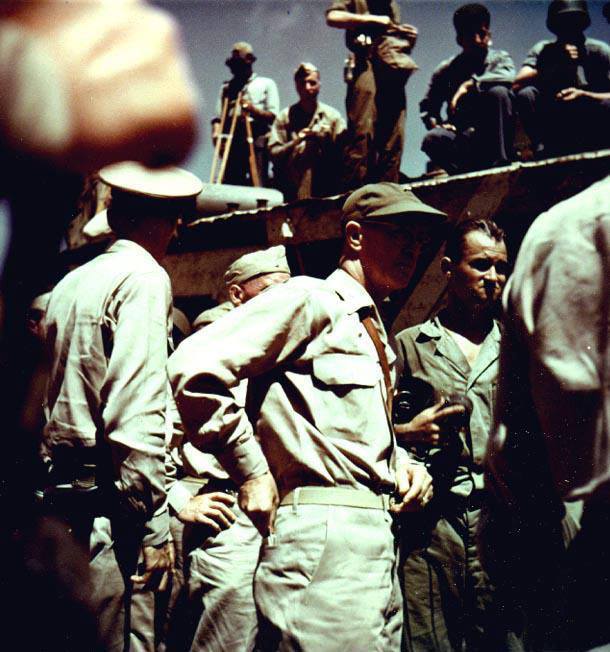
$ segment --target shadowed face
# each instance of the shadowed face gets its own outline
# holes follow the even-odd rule
[[[295,83],[297,92],[301,101],[313,100],[317,99],[320,89],[320,77],[318,72],[310,72],[304,77],[297,79]]]
[[[457,41],[464,51],[468,53],[486,52],[490,45],[491,37],[491,33],[488,27],[484,25],[479,26],[481,27],[470,30],[459,35]]]
[[[376,288],[384,290],[382,294],[388,294],[393,291],[405,288],[408,284],[415,270],[420,253],[429,240],[429,228],[415,224],[406,225],[397,221],[381,221],[362,222],[363,238],[363,245],[360,259],[368,281]]]

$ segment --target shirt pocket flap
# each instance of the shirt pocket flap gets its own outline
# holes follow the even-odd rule
[[[379,382],[381,375],[379,364],[365,355],[350,355],[339,353],[326,353],[313,358],[313,373],[316,378],[327,385],[373,387]]]

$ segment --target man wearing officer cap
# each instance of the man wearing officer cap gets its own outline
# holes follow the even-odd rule
[[[43,325],[51,363],[46,399],[48,417],[43,436],[52,466],[43,498],[50,511],[63,518],[83,545],[91,550],[90,569],[100,634],[100,650],[120,650],[129,636],[126,606],[131,585],[144,590],[165,588],[171,568],[171,553],[168,547],[168,518],[165,506],[165,415],[168,397],[165,369],[171,325],[171,292],[169,279],[158,263],[173,236],[178,218],[194,210],[194,199],[203,186],[195,176],[177,168],[150,170],[128,161],[102,169],[99,177],[113,189],[107,221],[118,238],[106,252],[66,275],[52,291]],[[143,560],[142,568],[135,568],[139,555]]]
[[[233,137],[229,145],[231,147],[223,182],[228,184],[243,185],[254,185],[250,174],[249,153],[245,120],[250,119],[259,178],[264,187],[268,179],[267,137],[272,124],[280,108],[278,90],[275,82],[270,78],[258,76],[253,70],[253,64],[256,60],[252,46],[246,42],[237,42],[232,47],[231,53],[225,62],[233,75],[232,79],[223,83],[217,104],[215,116],[212,120],[212,139],[215,143],[221,132],[229,133],[235,111],[240,111],[243,119],[238,116]],[[225,100],[228,104],[223,124],[222,119]],[[236,100],[241,93],[241,106],[236,107]]]
[[[392,182],[367,185],[350,195],[343,208],[343,248],[338,268],[325,281],[301,275],[266,291],[184,342],[169,360],[169,373],[180,413],[190,441],[199,448],[215,451],[233,480],[239,485],[239,504],[265,537],[255,578],[254,593],[259,613],[262,649],[304,650],[399,649],[402,615],[390,511],[416,510],[431,498],[431,480],[424,467],[412,462],[405,451],[397,448],[390,420],[394,358],[377,307],[390,292],[407,286],[426,238],[437,236],[446,216]],[[243,378],[256,378],[246,409],[240,407],[230,392]]]
[[[514,88],[517,92],[517,105],[525,130],[532,141],[537,154],[548,156],[602,148],[610,145],[607,126],[610,115],[610,46],[603,41],[585,37],[584,33],[591,23],[586,0],[553,0],[548,6],[547,27],[556,37],[555,41],[543,40],[535,44],[528,54],[515,79]]]

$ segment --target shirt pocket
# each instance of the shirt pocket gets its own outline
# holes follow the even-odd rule
[[[352,387],[375,387],[381,379],[381,371],[378,363],[367,356],[359,354],[331,353],[324,353],[314,358],[312,362],[313,377],[326,386],[339,388],[343,387],[348,390]]]

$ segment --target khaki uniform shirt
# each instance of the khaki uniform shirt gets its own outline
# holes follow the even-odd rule
[[[149,253],[135,242],[119,239],[104,253],[64,277],[52,291],[44,323],[46,338],[52,360],[46,398],[48,419],[45,429],[45,443],[51,457],[58,447],[95,447],[99,437],[108,443],[111,460],[99,455],[98,464],[106,465],[119,490],[143,519],[150,517],[144,541],[145,545],[155,545],[167,539],[168,529],[167,513],[164,509],[165,491],[165,418],[168,399],[166,365],[171,333],[171,292],[169,277]]]
[[[253,73],[240,90],[232,80],[224,82],[219,95],[216,106],[216,115],[211,122],[217,122],[221,120],[223,104],[227,96],[229,100],[229,110],[227,114],[227,119],[225,132],[228,133],[230,121],[232,117],[234,101],[241,89],[243,101],[251,103],[256,108],[276,114],[280,111],[279,95],[277,86],[274,80]],[[255,137],[268,132],[269,126],[267,122],[257,119],[253,115],[252,122],[253,132]]]
[[[522,244],[513,273],[504,294],[506,328],[503,344],[497,424],[487,452],[486,465],[491,481],[507,502],[523,507],[545,503],[548,494],[568,500],[587,499],[594,496],[608,502],[610,496],[610,176],[538,217],[529,230]]]
[[[346,130],[346,124],[340,113],[329,105],[319,102],[313,116],[306,116],[298,103],[282,110],[272,125],[268,148],[274,164],[275,176],[283,193],[287,199],[299,199],[314,196],[325,196],[337,190],[335,172],[340,161],[338,143],[339,136]],[[325,136],[315,139],[299,140],[298,134],[304,127],[322,131]]]
[[[483,342],[475,363],[471,368],[456,342],[440,323],[438,316],[430,320],[405,330],[397,335],[398,353],[404,364],[404,373],[415,376],[429,383],[434,389],[436,401],[451,394],[463,394],[472,401],[473,408],[471,413],[469,431],[461,433],[463,449],[451,490],[456,495],[467,496],[474,488],[483,489],[482,465],[487,443],[493,424],[493,416],[499,368],[500,330],[496,322]],[[425,459],[426,454],[434,455],[440,450],[417,446],[420,456]]]
[[[169,373],[181,417],[189,438],[199,448],[215,452],[237,483],[259,476],[270,468],[283,496],[295,487],[308,485],[366,487],[378,492],[391,492],[395,487],[395,443],[385,406],[385,390],[381,368],[374,346],[362,324],[359,313],[370,311],[376,322],[391,365],[395,360],[373,302],[363,287],[342,270],[336,270],[326,281],[301,276],[271,288],[183,342],[169,360]],[[230,390],[245,378],[257,378],[245,409],[241,409]],[[252,432],[255,427],[260,446]]]

